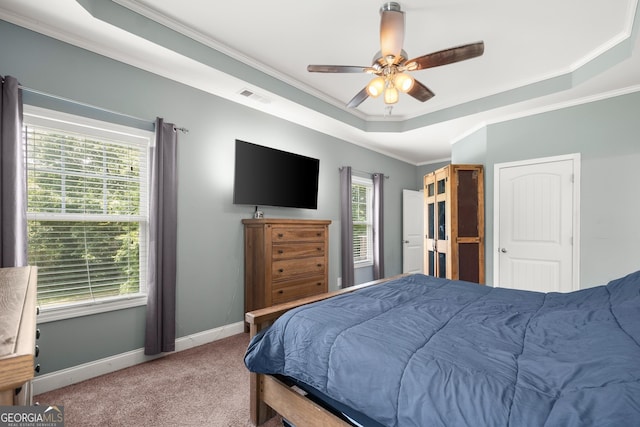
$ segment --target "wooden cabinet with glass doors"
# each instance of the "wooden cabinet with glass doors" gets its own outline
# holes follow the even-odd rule
[[[484,231],[484,178],[482,165],[457,165],[453,164],[442,168],[424,176],[425,220],[425,274],[443,278],[462,280],[484,284],[485,280]]]

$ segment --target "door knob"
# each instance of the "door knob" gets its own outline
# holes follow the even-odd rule
[[[499,250],[503,253],[507,253],[507,252],[506,248],[502,248]]]

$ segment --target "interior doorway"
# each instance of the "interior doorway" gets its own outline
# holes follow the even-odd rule
[[[403,273],[423,273],[424,249],[424,201],[422,192],[418,191],[403,189],[403,229],[402,233],[403,263]]]
[[[498,164],[494,165],[494,286],[546,292],[568,292],[579,289],[579,212],[580,154],[561,156]]]

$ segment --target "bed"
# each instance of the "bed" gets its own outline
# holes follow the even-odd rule
[[[244,361],[251,374],[251,414],[254,424],[262,423],[276,411],[297,427],[366,425],[371,426],[539,426],[626,426],[640,423],[640,271],[601,286],[564,294],[533,292],[490,287],[416,274],[376,282],[246,314],[252,336]]]

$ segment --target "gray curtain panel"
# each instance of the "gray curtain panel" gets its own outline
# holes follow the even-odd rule
[[[384,232],[383,209],[384,205],[383,200],[383,190],[384,174],[380,173],[373,173],[373,198],[372,202],[373,206],[373,264],[373,276],[374,280],[380,279],[385,277],[384,268]]]
[[[156,144],[151,150],[149,238],[148,282],[148,299],[146,317],[145,354],[152,355],[175,350],[175,310],[176,276],[177,224],[177,133],[174,125],[159,118],[156,121]]]
[[[354,284],[353,238],[352,215],[352,170],[350,166],[340,168],[340,198],[341,248],[342,285],[342,288],[348,287]]]
[[[27,265],[27,223],[26,218],[27,200],[26,177],[22,136],[23,116],[22,93],[17,80],[10,76],[0,77],[1,85],[0,116],[0,218],[1,225],[0,234],[0,267],[17,267]]]

